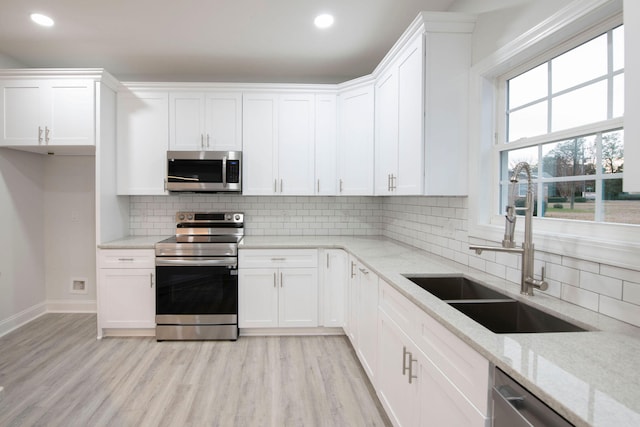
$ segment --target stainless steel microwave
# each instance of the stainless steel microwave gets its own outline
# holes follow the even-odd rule
[[[167,190],[171,192],[225,192],[240,193],[242,189],[242,153],[238,151],[167,151],[167,178],[166,182]]]

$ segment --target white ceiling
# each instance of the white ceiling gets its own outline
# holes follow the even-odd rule
[[[282,82],[336,83],[370,73],[420,11],[447,11],[456,0],[54,0],[0,0],[0,52],[29,67],[92,67],[105,68],[121,80]],[[313,19],[320,11],[335,14],[336,24],[329,30],[318,30],[313,25]],[[56,25],[50,28],[36,26],[28,19],[31,12],[45,13],[55,19]]]

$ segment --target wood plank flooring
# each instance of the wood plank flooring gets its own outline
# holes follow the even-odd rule
[[[0,402],[0,426],[194,426],[386,426],[390,424],[346,337],[337,336],[299,337],[242,337],[236,342],[215,341],[199,342],[158,342],[150,338],[107,338],[96,340],[96,316],[89,314],[47,314],[0,339],[0,386],[4,386],[4,395]]]

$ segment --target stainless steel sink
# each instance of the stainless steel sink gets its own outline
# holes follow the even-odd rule
[[[411,281],[423,289],[440,299],[446,301],[465,300],[510,299],[502,294],[476,282],[460,276],[440,276],[438,277],[406,277]]]
[[[493,332],[498,333],[534,333],[557,332],[580,332],[586,330],[557,317],[516,300],[496,302],[485,302],[481,301],[460,303],[454,302],[448,303],[453,307]]]
[[[538,333],[561,332],[579,332],[587,330],[562,319],[514,299],[474,281],[461,276],[448,276],[426,277],[404,276],[415,284],[443,301],[483,326],[495,333]]]

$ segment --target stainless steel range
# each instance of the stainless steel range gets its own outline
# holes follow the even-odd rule
[[[158,341],[167,340],[236,340],[238,336],[238,267],[237,258],[238,245],[244,235],[244,214],[234,212],[213,213],[209,212],[177,212],[176,217],[176,235],[155,244],[156,262],[156,336]]]

